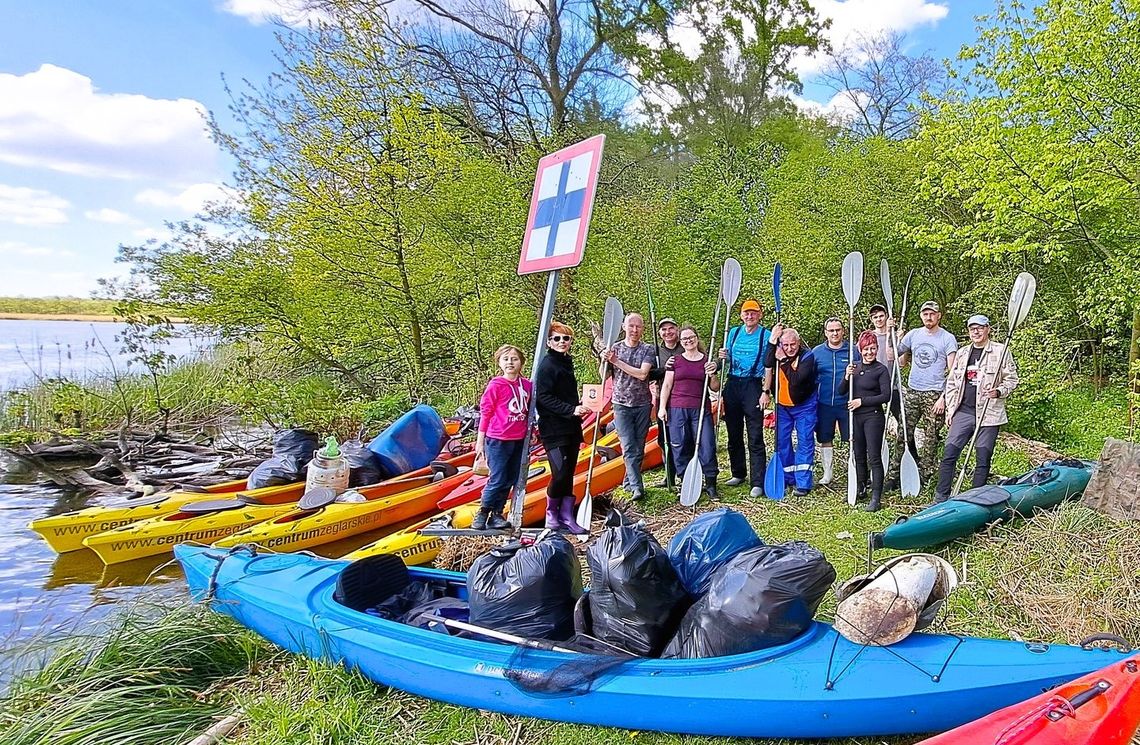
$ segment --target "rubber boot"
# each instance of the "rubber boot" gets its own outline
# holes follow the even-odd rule
[[[820,451],[823,467],[823,474],[819,483],[823,485],[831,484],[833,477],[833,465],[834,447],[821,447]]]
[[[718,497],[716,486],[716,477],[705,477],[704,494],[711,500],[716,500]]]
[[[547,504],[544,528],[554,530],[560,530],[566,527],[562,522],[560,515],[560,499],[556,499],[547,497]]]
[[[487,529],[494,530],[503,530],[510,529],[512,525],[503,515],[495,511],[491,511],[486,522]]]
[[[482,531],[487,529],[487,523],[490,509],[481,507],[475,516],[472,521],[471,528],[477,531]]]
[[[558,516],[562,526],[572,534],[585,534],[589,532],[588,530],[577,523],[575,515],[575,501],[573,496],[562,498]]]
[[[881,506],[881,493],[873,493],[869,502],[869,503],[864,506],[864,510],[868,512],[876,512],[880,510]]]

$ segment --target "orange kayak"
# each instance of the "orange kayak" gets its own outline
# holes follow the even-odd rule
[[[1140,654],[1094,672],[1020,703],[1009,706],[984,717],[923,741],[919,745],[1128,745],[1140,725]]]

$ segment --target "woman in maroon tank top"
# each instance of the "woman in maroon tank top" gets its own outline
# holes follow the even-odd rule
[[[694,328],[686,323],[679,336],[683,352],[673,356],[667,363],[658,406],[658,418],[668,425],[672,457],[677,469],[678,483],[682,481],[686,469],[696,450],[705,483],[705,493],[711,499],[716,497],[716,481],[718,473],[715,434],[709,403],[704,388],[707,377],[709,390],[720,390],[716,362],[709,359]],[[699,447],[696,438],[699,420],[702,416],[704,420],[700,427],[701,431]]]

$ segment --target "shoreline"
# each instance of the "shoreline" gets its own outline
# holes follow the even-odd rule
[[[71,313],[32,313],[0,312],[0,320],[50,320],[84,322],[122,322],[117,316],[111,315]]]

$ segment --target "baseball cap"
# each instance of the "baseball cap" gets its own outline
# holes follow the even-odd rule
[[[742,304],[741,308],[741,312],[753,311],[760,312],[761,308],[760,304],[754,299],[748,299]]]
[[[930,300],[923,303],[920,308],[920,312],[928,310],[932,310],[937,312],[941,312],[939,304],[936,301]]]
[[[877,312],[881,312],[886,313],[888,312],[887,308],[882,304],[877,303],[871,306],[869,310],[869,314],[873,314]]]
[[[977,325],[980,326],[990,326],[990,321],[987,316],[980,314],[975,314],[970,317],[967,322],[967,328]]]
[[[677,327],[677,323],[672,317],[666,317],[661,319],[658,323],[658,327],[659,329],[663,326],[667,324],[671,324]]]

